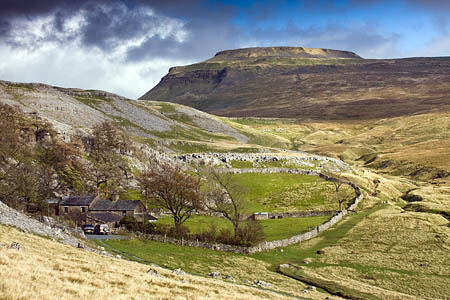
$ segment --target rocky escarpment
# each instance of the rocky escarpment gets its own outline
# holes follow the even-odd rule
[[[450,104],[447,96],[450,91],[450,86],[444,83],[450,81],[450,58],[376,59],[363,59],[354,53],[346,51],[292,47],[269,47],[267,48],[251,48],[221,51],[209,60],[188,66],[171,68],[169,72],[158,85],[141,97],[141,99],[173,102],[183,104],[217,115],[236,117],[290,117],[343,120],[348,119],[371,119],[402,116],[438,110],[450,110]]]

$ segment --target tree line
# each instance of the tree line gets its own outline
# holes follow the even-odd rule
[[[95,126],[90,134],[73,134],[69,142],[63,140],[50,123],[34,114],[26,114],[18,108],[5,104],[0,104],[0,200],[10,206],[30,213],[45,214],[47,209],[47,200],[60,196],[71,194],[85,195],[90,194],[101,188],[106,189],[106,198],[110,187],[116,188],[126,185],[130,175],[130,168],[125,154],[132,151],[132,144],[127,136],[110,122],[104,122]]]

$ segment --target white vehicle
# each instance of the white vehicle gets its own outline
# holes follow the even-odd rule
[[[97,234],[105,235],[109,234],[109,226],[106,224],[97,224],[95,227],[94,233]]]

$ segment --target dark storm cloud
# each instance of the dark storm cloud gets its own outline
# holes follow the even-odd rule
[[[134,9],[130,10],[122,5],[112,5],[110,6],[98,6],[84,13],[85,23],[81,29],[82,43],[86,46],[99,48],[106,52],[120,46],[123,42],[137,38],[147,33],[164,22],[163,18],[153,15],[148,15],[146,10]]]
[[[38,15],[47,14],[53,11],[62,9],[67,10],[74,9],[83,5],[90,1],[86,0],[68,1],[48,0],[30,1],[28,0],[0,0],[0,16],[3,18],[9,17],[26,16],[30,16],[30,17]]]
[[[154,58],[200,60],[210,57],[217,51],[249,45],[256,46],[281,45],[323,47],[351,50],[363,54],[368,53],[375,48],[395,44],[399,37],[395,34],[382,34],[375,31],[375,26],[365,25],[358,27],[350,27],[343,25],[324,25],[318,26],[310,25],[303,27],[290,23],[279,29],[269,29],[259,26],[260,21],[270,21],[275,15],[279,5],[286,5],[292,2],[269,0],[264,2],[254,1],[245,11],[252,25],[247,28],[240,28],[233,22],[240,5],[227,5],[220,1],[192,0],[44,0],[37,1],[19,0],[0,0],[0,41],[14,47],[35,49],[50,41],[62,44],[76,40],[82,48],[97,48],[107,54],[132,41],[142,40],[142,43],[127,48],[124,59],[129,62],[137,62]],[[325,0],[316,1],[298,1],[294,7],[304,12],[319,13],[325,11],[341,11],[350,9],[355,6],[364,7],[390,2],[371,0],[350,0],[342,5],[339,1]],[[12,34],[15,20],[32,20],[43,16],[52,16],[52,23],[42,25],[46,34],[35,36],[30,32],[26,38],[16,39]],[[428,5],[437,10],[450,7],[445,1],[436,1],[404,0],[411,5]],[[83,17],[82,25],[74,32],[68,32],[67,25],[70,19],[79,14]],[[180,26],[162,33],[158,29],[175,20]],[[156,13],[150,16],[147,12],[150,7]],[[186,33],[182,38],[177,34],[181,30]]]
[[[126,56],[129,61],[136,61],[149,58],[177,56],[183,58],[197,59],[207,57],[214,51],[235,45],[236,35],[232,21],[235,12],[232,7],[224,4],[198,0],[186,0],[182,1],[168,0],[163,1],[149,0],[124,0],[120,1],[106,0],[99,0],[60,1],[56,0],[32,1],[16,0],[18,1],[2,0],[0,4],[0,38],[2,42],[14,47],[34,49],[49,41],[63,44],[78,37],[82,47],[97,48],[106,53],[112,52],[119,47],[133,40],[145,38],[143,43],[130,49]],[[14,21],[21,20],[31,21],[42,16],[51,16],[53,21],[49,24],[45,24],[45,35],[33,36],[31,32],[27,38],[16,39],[17,36],[11,36]],[[187,39],[180,43],[175,37],[177,32],[158,33],[156,29],[166,26],[168,22],[176,20],[181,25],[173,30],[183,29],[187,34]],[[82,26],[75,32],[68,34],[66,26],[69,20],[77,14],[81,14],[83,18]],[[148,13],[150,7],[156,13],[152,15]]]
[[[186,38],[180,41],[173,36],[163,38],[159,35],[148,38],[144,43],[129,50],[127,54],[128,61],[138,61],[151,58],[174,58],[174,57],[192,60],[202,60],[210,57],[216,52],[226,49],[238,47],[239,36],[241,35],[239,31],[232,23],[233,11],[223,7],[223,9],[215,9],[207,8],[208,12],[207,16],[192,18],[184,24],[183,28],[187,34]],[[194,14],[198,14],[197,10]]]

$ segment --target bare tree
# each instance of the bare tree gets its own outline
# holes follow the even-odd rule
[[[349,182],[345,179],[338,175],[333,173],[334,174],[329,174],[325,175],[325,180],[329,181],[333,183],[335,188],[335,196],[339,206],[339,211],[342,211],[342,207],[345,202],[351,199],[354,195],[354,191]]]
[[[85,147],[86,147],[93,165],[93,171],[98,190],[102,184],[105,184],[105,197],[108,198],[109,188],[110,184],[121,185],[126,179],[127,181],[130,172],[128,162],[124,156],[131,150],[131,143],[127,136],[121,131],[116,128],[111,122],[106,121],[95,126],[91,137],[85,141]]]
[[[240,226],[244,218],[244,211],[247,206],[247,202],[245,197],[247,193],[247,189],[236,181],[231,174],[220,173],[212,168],[206,170],[208,182],[206,189],[205,206],[210,210],[219,213],[233,224],[234,236],[234,241],[238,242],[239,238]]]
[[[172,214],[176,231],[179,232],[182,224],[191,217],[192,213],[198,209],[202,208],[202,201],[200,193],[200,183],[199,179],[183,171],[180,167],[172,165],[168,163],[154,163],[149,169],[138,176],[139,184],[146,199],[152,204],[163,209],[168,210]]]

